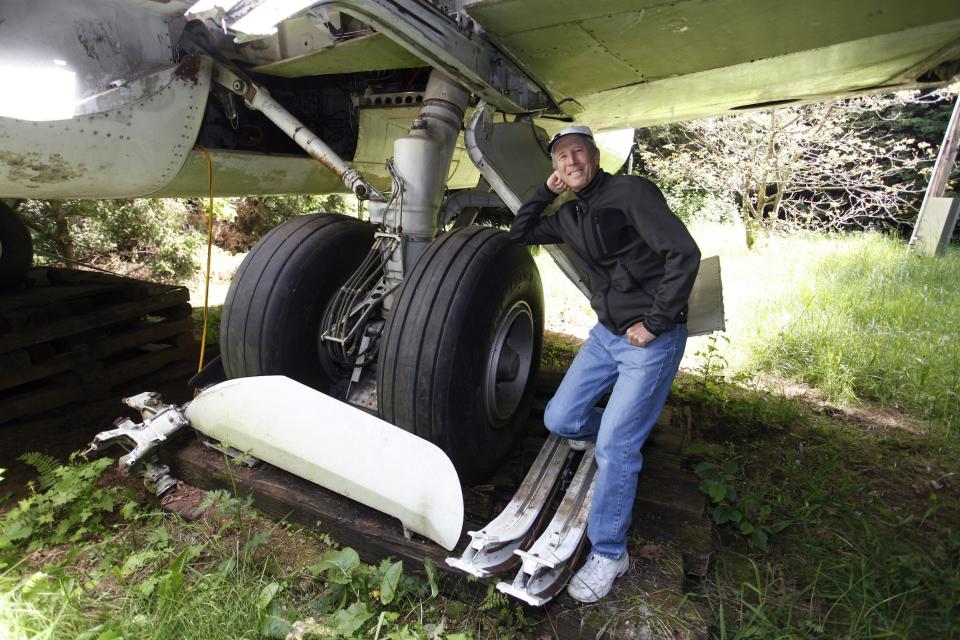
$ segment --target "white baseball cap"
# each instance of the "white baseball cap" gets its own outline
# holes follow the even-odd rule
[[[582,135],[593,141],[594,137],[590,128],[584,125],[573,125],[564,128],[554,135],[550,141],[548,147],[548,152],[552,152],[553,147],[559,140],[561,138],[567,135],[574,134]]]

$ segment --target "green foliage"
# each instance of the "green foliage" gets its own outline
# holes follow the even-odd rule
[[[960,558],[956,533],[960,505],[953,490],[946,492],[940,482],[957,456],[957,437],[873,433],[825,415],[810,415],[785,429],[746,423],[722,413],[698,412],[698,436],[711,443],[691,445],[688,451],[706,459],[696,467],[704,492],[710,496],[708,509],[721,534],[714,574],[706,593],[722,638],[802,638],[951,637],[960,611]],[[758,527],[767,533],[765,544],[749,540]],[[745,520],[755,529],[749,533],[740,528]]]
[[[528,637],[529,623],[520,604],[512,600],[505,594],[497,590],[495,583],[489,582],[485,596],[479,607],[479,610],[494,615],[497,623],[496,634],[498,638],[523,638]]]
[[[208,307],[207,336],[207,344],[217,344],[219,337],[220,325],[223,305],[218,305]],[[193,332],[195,340],[200,341],[203,329],[203,310],[202,305],[192,308],[192,314],[194,331]]]
[[[57,480],[56,470],[61,467],[60,462],[54,457],[38,452],[26,452],[19,457],[20,461],[33,467],[38,471],[38,480],[41,490],[46,490],[52,487]]]
[[[580,339],[568,335],[545,331],[544,336],[541,359],[541,369],[558,372],[565,372],[574,358],[582,342]]]
[[[902,544],[896,531],[883,531],[872,516],[853,515],[847,527],[832,518],[806,519],[797,534],[807,541],[799,546],[789,545],[787,549],[804,554],[793,559],[772,553],[762,562],[724,551],[716,566],[716,589],[709,593],[721,638],[841,638],[862,639],[882,637],[952,638],[955,634],[960,609],[957,604],[960,593],[956,540],[950,537],[925,547]]]
[[[697,403],[701,409],[720,414],[727,419],[736,420],[745,425],[761,425],[765,428],[783,428],[797,423],[803,419],[803,411],[800,403],[782,393],[777,393],[764,389],[754,374],[748,371],[730,372],[727,358],[724,354],[730,343],[729,337],[721,333],[714,333],[709,336],[701,349],[696,352],[694,357],[698,363],[691,373],[677,378],[674,384],[673,393],[677,399]]]
[[[742,481],[739,477],[740,469],[736,462],[727,458],[720,447],[698,444],[690,445],[687,454],[709,457],[695,466],[694,472],[701,478],[700,489],[711,500],[706,510],[715,523],[745,538],[753,548],[767,552],[770,537],[788,526],[787,520],[771,521],[772,510],[770,504],[761,504],[755,510],[737,494],[736,486]]]
[[[236,218],[232,226],[237,235],[226,248],[234,252],[248,251],[258,240],[270,230],[287,220],[297,216],[315,212],[348,213],[347,199],[339,195],[316,196],[310,195],[290,195],[288,196],[259,196],[242,198],[236,205]]]
[[[960,334],[960,251],[953,247],[942,259],[908,254],[906,243],[879,233],[835,234],[771,234],[749,251],[735,245],[736,228],[696,223],[692,230],[705,255],[719,252],[723,266],[726,333],[714,342],[721,356],[729,361],[729,379],[759,389],[754,371],[777,376],[766,384],[790,384],[795,379],[809,384],[830,401],[855,404],[864,398],[956,431],[960,421],[960,345],[954,337]],[[751,406],[748,399],[756,395],[747,393],[710,396],[728,410],[737,410],[760,417],[771,412],[789,414],[797,404],[783,393],[769,393],[764,404]],[[702,385],[690,385],[681,377],[676,388],[683,393],[703,394]],[[705,351],[707,338],[691,338],[687,351]]]
[[[189,277],[198,268],[193,258],[204,237],[189,224],[186,207],[180,200],[134,199],[89,201],[83,200],[43,201],[29,200],[20,204],[19,211],[33,232],[35,248],[40,259],[56,262],[61,257],[68,261],[126,271],[133,275],[162,280],[174,280]]]
[[[102,530],[105,516],[112,512],[121,498],[121,491],[113,487],[102,488],[97,486],[97,481],[113,460],[106,458],[80,463],[74,458],[66,465],[53,465],[49,457],[38,454],[26,454],[19,459],[35,466],[41,473],[41,491],[37,491],[34,485],[30,484],[31,494],[7,512],[0,521],[0,554],[10,555],[16,552],[31,552],[46,546],[81,540]]]
[[[315,634],[347,638],[383,637],[388,638],[422,638],[428,630],[425,625],[397,625],[402,609],[412,602],[418,602],[437,597],[438,591],[436,569],[429,561],[424,564],[428,579],[426,583],[418,578],[404,575],[402,561],[384,560],[376,567],[362,563],[356,552],[350,547],[326,552],[319,562],[307,568],[310,574],[325,580],[326,586],[323,594],[308,605],[313,614],[307,626]],[[441,637],[435,633],[430,637]]]

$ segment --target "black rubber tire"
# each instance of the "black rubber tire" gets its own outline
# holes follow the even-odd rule
[[[543,339],[543,295],[539,272],[526,247],[510,243],[505,233],[489,228],[470,226],[447,233],[429,247],[403,282],[382,336],[378,366],[378,405],[382,418],[436,444],[450,457],[463,483],[470,485],[488,478],[515,443],[533,399]],[[498,327],[518,305],[529,311],[531,328],[529,369],[515,410],[497,421],[485,408],[487,364]]]
[[[224,370],[228,378],[264,375],[285,375],[321,391],[326,391],[332,382],[321,365],[318,347],[319,327],[324,308],[337,289],[360,264],[373,243],[374,227],[357,219],[337,214],[317,213],[297,217],[278,225],[257,242],[243,261],[231,283],[222,311],[220,345]]]
[[[25,277],[32,264],[33,258],[33,247],[30,232],[15,211],[0,201],[0,288],[6,288],[19,284]]]

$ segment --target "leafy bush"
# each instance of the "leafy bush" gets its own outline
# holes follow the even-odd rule
[[[123,271],[130,275],[162,280],[174,280],[189,277],[198,269],[194,257],[203,240],[201,233],[189,224],[186,208],[182,201],[170,199],[128,199],[124,200],[28,200],[20,204],[19,210],[33,233],[35,250],[40,261],[75,263]]]

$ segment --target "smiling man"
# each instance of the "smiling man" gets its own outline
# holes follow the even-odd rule
[[[592,307],[599,318],[544,413],[547,429],[569,439],[572,449],[584,449],[589,441],[596,441],[597,477],[587,530],[593,551],[569,584],[568,593],[581,602],[593,602],[607,595],[615,579],[628,569],[627,539],[639,473],[643,463],[642,448],[663,407],[686,344],[687,301],[699,268],[700,252],[685,226],[670,210],[660,190],[651,181],[635,176],[613,176],[599,169],[599,151],[588,126],[571,126],[560,131],[549,143],[554,171],[518,212],[510,233],[512,240],[527,244],[565,243],[572,249],[576,263],[589,279]],[[576,195],[551,216],[540,215],[554,199],[569,189]],[[603,410],[595,405],[612,386],[610,398]]]

